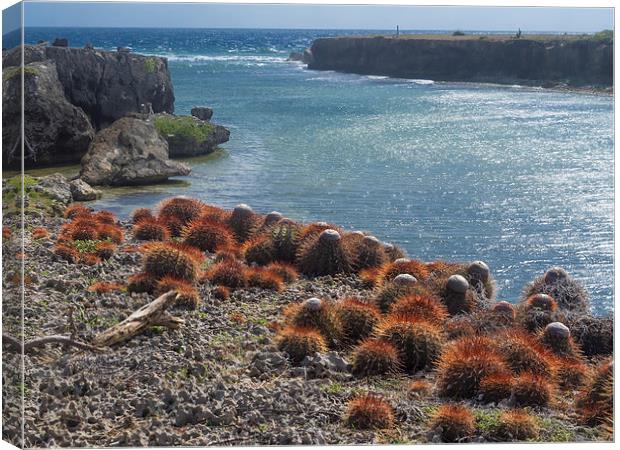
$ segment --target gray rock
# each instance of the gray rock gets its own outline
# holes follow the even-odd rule
[[[88,201],[97,199],[102,196],[102,192],[93,188],[87,183],[81,179],[77,179],[70,182],[70,187],[72,196],[74,201]]]
[[[332,351],[325,354],[321,354],[317,353],[313,356],[308,356],[301,362],[301,366],[306,369],[304,375],[309,378],[326,378],[330,377],[337,378],[342,378],[342,374],[346,375],[350,373],[351,369],[351,365],[336,352]]]
[[[37,183],[32,188],[32,189],[49,197],[63,204],[69,204],[72,200],[72,195],[70,183],[61,173],[55,173],[37,179]]]
[[[213,114],[213,109],[208,107],[195,107],[191,109],[191,115],[199,119],[204,121],[208,121],[212,118]]]
[[[91,185],[130,185],[156,183],[164,181],[170,177],[189,174],[191,169],[187,165],[168,159],[168,147],[165,140],[160,137],[152,123],[138,119],[126,117],[119,120],[96,135],[87,153],[82,160],[82,168],[79,177]]]
[[[86,152],[95,133],[89,119],[82,109],[73,105],[66,99],[63,87],[57,75],[57,68],[53,61],[35,61],[24,67],[24,133],[26,138],[25,153],[25,162],[26,166],[64,163],[77,160]],[[18,164],[21,160],[21,88],[21,71],[14,67],[3,70],[3,160],[8,166]]]
[[[182,118],[190,117],[198,127],[208,127],[205,139],[197,139],[194,135],[180,134],[166,134],[161,136],[168,142],[170,158],[204,155],[211,153],[216,150],[217,146],[228,141],[230,136],[230,131],[223,126],[210,123],[192,116],[174,116],[167,114],[155,114],[155,121],[159,117],[166,117],[172,120],[176,118],[184,119]]]
[[[65,38],[55,38],[55,39],[52,44],[52,46],[57,47],[68,47],[69,45],[68,40]]]
[[[287,60],[290,61],[299,61],[299,62],[303,61],[304,54],[303,53],[303,52],[291,52]]]

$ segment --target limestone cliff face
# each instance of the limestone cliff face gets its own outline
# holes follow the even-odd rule
[[[140,112],[140,105],[150,103],[154,112],[165,112],[172,113],[174,109],[174,93],[166,58],[147,56],[125,52],[104,51],[90,48],[75,48],[38,45],[26,45],[24,49],[25,64],[37,61],[51,60],[56,66],[59,80],[62,85],[68,101],[85,112],[96,129],[103,128],[130,112]],[[20,65],[21,47],[17,47],[3,54],[3,68]]]
[[[312,60],[308,65],[309,69],[326,70],[407,78],[430,79],[437,81],[462,81],[531,84],[550,84],[565,83],[572,86],[598,86],[605,87],[613,85],[613,44],[611,40],[549,38],[548,40],[509,39],[437,39],[377,37],[340,37],[336,38],[322,38],[315,40],[311,48]]]

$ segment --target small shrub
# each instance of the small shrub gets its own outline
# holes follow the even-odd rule
[[[439,407],[431,419],[430,425],[430,429],[439,435],[442,441],[448,443],[460,442],[465,440],[473,435],[475,431],[475,420],[471,410],[463,405],[455,404],[444,404]]]
[[[459,30],[452,32],[452,36],[465,36],[465,33]]]
[[[208,122],[198,121],[189,116],[181,116],[163,115],[156,118],[154,123],[155,127],[160,134],[167,139],[171,137],[177,137],[184,140],[192,140],[199,144],[205,142],[213,132],[214,126]]]
[[[300,363],[306,356],[311,356],[318,352],[325,352],[327,348],[326,342],[319,331],[311,328],[303,327],[290,326],[281,330],[276,337],[276,342],[280,351],[287,353],[292,362],[296,364]]]
[[[368,393],[353,398],[347,405],[344,421],[349,427],[360,430],[375,430],[388,429],[394,427],[394,412],[392,407],[381,397],[377,395]]]

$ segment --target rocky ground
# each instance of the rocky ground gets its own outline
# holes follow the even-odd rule
[[[432,393],[417,395],[407,389],[412,378],[401,375],[356,379],[350,375],[346,357],[333,352],[308,359],[302,366],[294,367],[274,345],[274,325],[286,305],[311,297],[336,298],[352,294],[367,295],[358,277],[303,279],[288,285],[281,293],[257,289],[238,290],[224,302],[213,297],[210,285],[200,285],[202,303],[196,311],[172,310],[187,322],[176,331],[158,327],[100,354],[51,344],[25,356],[25,382],[20,380],[19,355],[4,351],[3,408],[3,438],[18,445],[20,438],[20,390],[25,394],[25,447],[75,446],[79,447],[132,446],[298,444],[347,444],[437,442],[439,438],[428,432],[427,420],[440,402]],[[28,217],[25,235],[25,262],[24,339],[56,334],[69,335],[86,342],[154,298],[146,294],[128,294],[122,291],[99,294],[87,290],[96,281],[124,283],[129,275],[140,271],[140,257],[129,224],[125,223],[126,241],[111,259],[94,266],[70,264],[57,258],[51,250],[63,218]],[[346,402],[357,393],[369,390],[383,394],[396,410],[397,428],[387,431],[357,431],[346,427],[342,420]],[[4,331],[19,337],[20,326],[19,273],[15,256],[19,256],[18,217],[5,217],[4,225],[12,228],[13,233],[3,244],[3,300]],[[575,425],[571,393],[554,409],[533,409],[542,427],[539,441],[579,441],[600,439],[597,429]],[[483,442],[492,439],[487,431],[505,405],[489,406],[473,404],[478,426],[473,441]],[[41,226],[50,230],[50,238],[33,240],[31,230]],[[433,373],[425,372],[412,376],[433,381]]]

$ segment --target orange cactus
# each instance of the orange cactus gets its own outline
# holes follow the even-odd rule
[[[290,326],[279,331],[276,337],[276,342],[280,350],[288,354],[293,363],[300,363],[306,356],[310,356],[318,352],[324,352],[328,349],[325,340],[319,331],[311,328]]]
[[[463,405],[455,404],[445,404],[440,406],[432,417],[430,427],[434,432],[438,432],[442,441],[448,443],[460,442],[465,440],[474,434],[475,430],[475,420],[471,410]]]
[[[227,288],[223,286],[217,286],[212,290],[212,294],[216,299],[223,300],[227,300],[230,296],[230,290]]]
[[[351,428],[363,430],[376,430],[393,428],[395,419],[393,407],[380,396],[368,393],[369,394],[360,395],[352,399],[347,405],[344,421]]]
[[[544,376],[552,379],[557,373],[557,359],[553,353],[537,342],[535,338],[526,332],[518,329],[508,329],[501,332],[496,340],[496,347],[514,373],[530,372]]]
[[[43,239],[48,238],[50,234],[49,233],[47,229],[40,227],[38,227],[32,230],[32,238],[35,239]]]
[[[117,218],[112,212],[103,210],[98,212],[93,215],[93,218],[96,222],[101,224],[116,225],[117,221]]]
[[[221,285],[231,289],[238,289],[246,286],[247,282],[245,267],[239,261],[223,261],[210,266],[203,278],[213,284]]]
[[[176,197],[174,198],[169,198],[162,201],[157,208],[160,217],[173,217],[177,219],[184,225],[191,221],[199,218],[202,213],[204,207],[203,203],[197,200],[183,197]]]
[[[511,394],[512,376],[506,373],[495,373],[482,378],[479,391],[481,398],[484,402],[492,402],[496,403],[502,400],[509,398]]]
[[[234,238],[232,233],[227,226],[219,222],[208,219],[203,218],[189,222],[186,227],[182,230],[181,235],[184,244],[192,246],[204,251],[214,252],[231,248],[234,246]]]
[[[389,342],[379,340],[369,339],[364,341],[354,349],[351,357],[352,363],[352,374],[359,377],[397,373],[401,366],[398,350]]]
[[[267,270],[277,274],[283,279],[285,283],[291,283],[295,281],[299,278],[299,274],[294,266],[290,264],[278,262],[273,262],[264,267]]]
[[[547,377],[528,372],[524,372],[515,378],[512,385],[512,397],[517,406],[547,406],[552,402],[554,395],[554,387]]]
[[[272,290],[279,292],[283,290],[284,281],[278,274],[261,268],[248,268],[245,275],[247,280],[247,285],[251,287],[255,287]]]
[[[108,282],[96,282],[88,288],[88,292],[93,292],[99,294],[101,294],[114,291],[118,291],[123,290],[124,286],[118,283]]]
[[[448,311],[439,298],[433,295],[426,295],[414,294],[398,298],[395,303],[391,304],[390,313],[398,315],[411,315],[442,326],[449,316]]]
[[[123,242],[124,237],[123,232],[121,228],[115,225],[111,225],[106,223],[101,223],[97,228],[97,235],[98,239],[103,240],[109,240],[115,244],[119,244]]]
[[[73,203],[66,207],[64,211],[64,217],[68,219],[73,219],[77,217],[84,216],[90,216],[92,211],[91,209],[81,204]]]
[[[146,208],[139,208],[133,211],[131,219],[133,224],[135,224],[145,219],[154,219],[154,217],[150,209]]]
[[[376,325],[379,321],[381,317],[380,311],[372,304],[368,303],[356,298],[346,298],[338,303],[336,309],[336,313],[342,326],[342,336],[344,341],[349,345],[353,345],[371,335]]]
[[[146,273],[139,273],[132,275],[128,278],[127,289],[128,292],[141,293],[145,292],[150,293],[154,291],[157,283],[157,279],[151,275]]]
[[[190,250],[170,242],[151,242],[143,246],[141,250],[144,254],[143,259],[143,266],[144,272],[149,274],[158,279],[168,276],[192,282],[195,281],[199,273],[199,262],[196,255]]]
[[[78,258],[78,252],[73,248],[67,245],[61,244],[57,244],[54,250],[54,254],[66,261],[74,263]]]
[[[133,229],[133,234],[136,240],[153,241],[164,241],[169,239],[170,235],[168,228],[157,220],[153,218],[143,218],[134,224]]]
[[[494,343],[490,338],[481,336],[465,336],[454,341],[445,348],[437,365],[437,384],[440,395],[455,398],[473,398],[479,390],[482,379],[488,376],[503,373],[509,373],[509,369],[501,356],[494,347]]]
[[[114,253],[116,249],[116,245],[111,242],[104,241],[97,243],[96,248],[96,254],[99,258],[104,259],[109,259]]]

